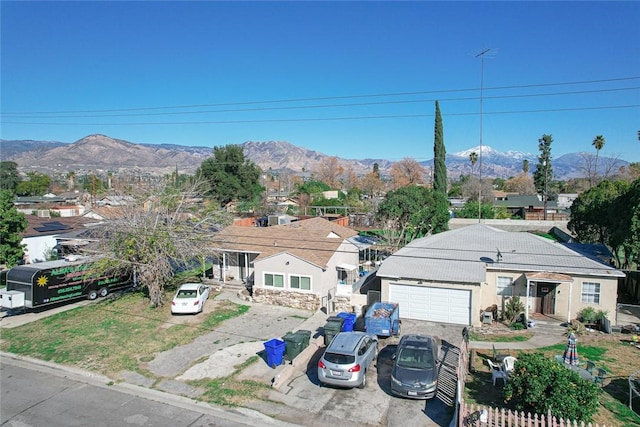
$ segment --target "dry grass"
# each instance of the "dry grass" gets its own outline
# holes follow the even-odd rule
[[[56,314],[41,320],[12,329],[2,330],[3,340],[0,346],[1,350],[83,368],[114,378],[123,370],[137,371],[148,375],[144,368],[145,364],[159,353],[190,342],[197,337],[213,330],[218,323],[243,313],[249,308],[226,301],[218,301],[211,299],[206,303],[204,313],[194,316],[171,316],[169,303],[157,309],[150,308],[148,300],[140,293],[133,293],[114,300],[104,300],[91,305]]]

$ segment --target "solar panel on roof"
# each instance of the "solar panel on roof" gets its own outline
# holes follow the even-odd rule
[[[55,221],[51,222],[43,223],[42,226],[38,227],[34,227],[35,230],[39,232],[46,232],[53,231],[66,230],[72,228],[69,226],[61,223],[57,221]]]

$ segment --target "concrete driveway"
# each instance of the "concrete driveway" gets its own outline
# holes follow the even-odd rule
[[[380,338],[379,355],[374,368],[367,373],[368,385],[363,389],[341,389],[322,386],[317,379],[317,363],[324,350],[322,330],[328,315],[320,311],[313,313],[302,310],[239,301],[234,294],[222,293],[217,299],[226,298],[251,306],[245,315],[225,321],[214,331],[200,337],[192,343],[163,352],[147,365],[152,374],[165,378],[154,386],[165,391],[195,398],[202,392],[186,384],[186,380],[224,377],[234,372],[240,364],[256,354],[264,357],[264,340],[283,337],[287,332],[304,329],[312,332],[311,344],[292,364],[288,361],[274,369],[261,360],[243,369],[238,375],[238,379],[249,379],[278,387],[272,387],[267,400],[250,401],[246,406],[279,419],[304,426],[349,425],[378,426],[396,425],[413,426],[448,426],[451,419],[453,409],[437,397],[427,402],[399,398],[391,395],[390,389],[391,357],[397,345],[398,337]],[[458,346],[462,336],[462,326],[408,320],[403,319],[402,334],[419,333],[440,336],[444,346]],[[123,373],[123,379],[135,382],[135,373]],[[362,319],[355,324],[355,329],[362,329]]]
[[[436,398],[428,401],[403,399],[392,395],[390,389],[390,379],[392,364],[391,356],[395,351],[398,341],[398,337],[380,338],[378,358],[374,369],[367,373],[367,386],[363,389],[342,389],[324,386],[317,380],[317,363],[325,348],[321,346],[313,353],[304,367],[285,384],[269,393],[269,400],[283,403],[277,406],[270,402],[261,401],[251,402],[249,407],[282,420],[307,426],[346,425],[381,426],[449,426],[454,410],[446,404],[451,397],[439,394]],[[402,334],[417,333],[437,335],[442,339],[446,354],[450,355],[456,352],[449,350],[452,342],[460,342],[462,335],[462,326],[438,324],[404,319],[402,325]],[[448,366],[450,359],[448,356],[440,371],[453,369],[455,377],[455,367]]]

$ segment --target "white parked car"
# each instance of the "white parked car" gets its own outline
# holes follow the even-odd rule
[[[174,297],[171,306],[171,314],[196,314],[202,312],[210,293],[210,288],[204,284],[198,283],[186,283],[181,285]]]

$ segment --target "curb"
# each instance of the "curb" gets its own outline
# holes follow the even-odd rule
[[[324,339],[323,335],[313,339],[305,349],[297,356],[292,360],[291,364],[286,366],[280,373],[273,378],[272,387],[273,388],[279,391],[283,385],[288,383],[294,375],[299,374],[306,370],[306,366],[311,358],[319,348],[323,346]]]
[[[59,377],[68,378],[90,385],[117,390],[123,393],[140,398],[167,404],[189,410],[215,416],[228,421],[246,425],[254,425],[288,427],[293,427],[298,425],[273,418],[258,411],[246,408],[236,408],[230,409],[222,408],[186,397],[172,394],[167,392],[124,382],[116,382],[105,376],[80,369],[50,362],[10,353],[0,352],[0,358],[11,360],[14,365],[28,369],[40,370]]]

